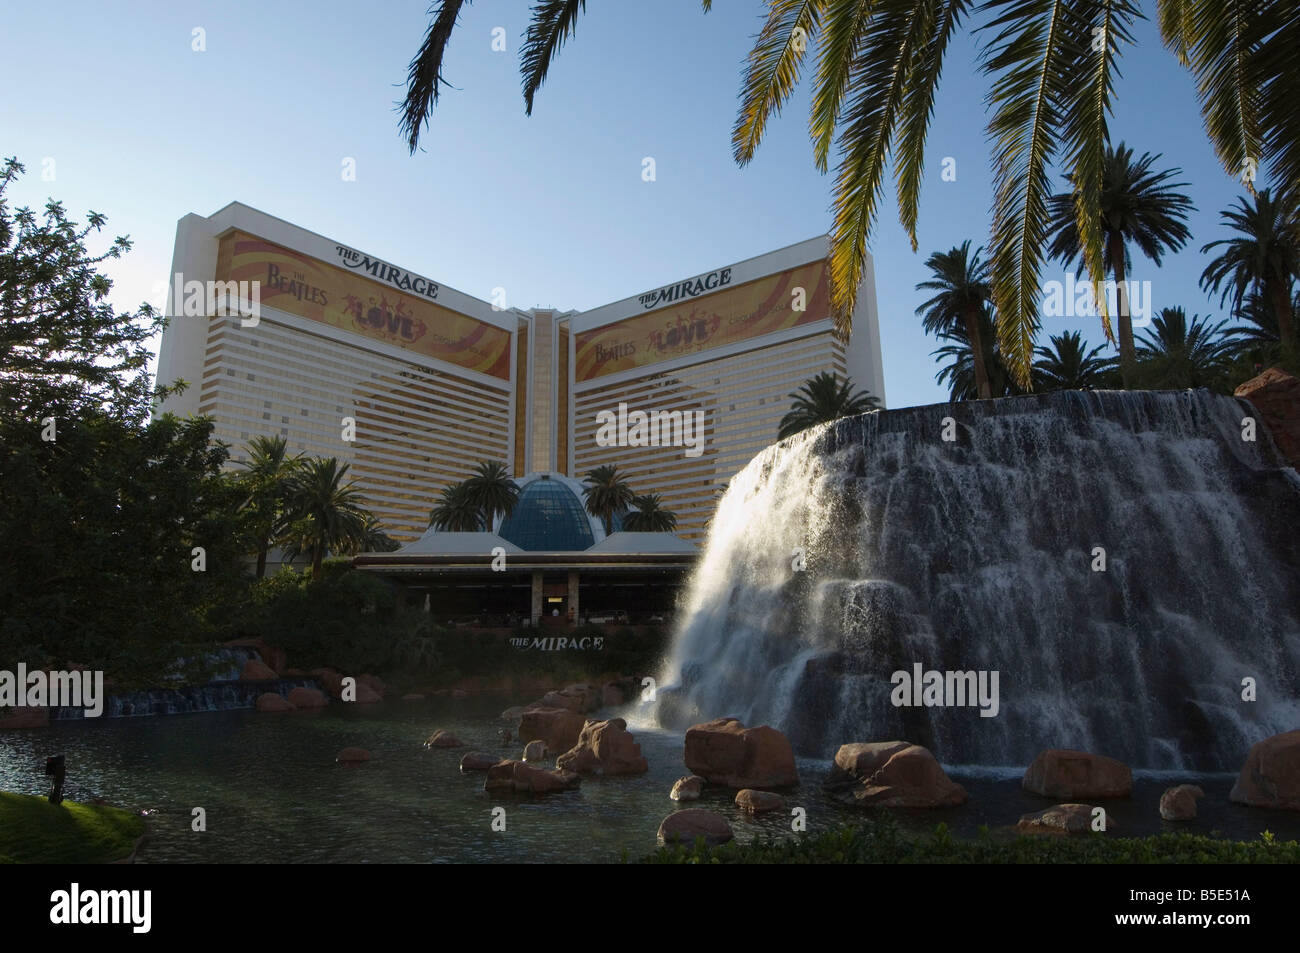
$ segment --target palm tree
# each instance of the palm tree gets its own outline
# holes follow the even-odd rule
[[[353,481],[344,482],[350,465],[340,464],[336,458],[310,458],[303,463],[288,483],[285,502],[289,536],[296,552],[311,552],[313,576],[318,578],[325,552],[342,552],[356,546],[363,537],[367,513],[362,506],[363,501]]]
[[[980,326],[980,319],[987,303],[991,301],[991,290],[988,283],[988,264],[980,260],[981,247],[970,254],[969,247],[971,243],[967,241],[945,253],[934,252],[925,263],[934,277],[916,285],[917,290],[937,292],[916,310],[916,314],[923,317],[923,326],[926,332],[941,336],[950,331],[959,323],[963,325],[966,341],[972,344],[976,390],[980,399],[989,399],[992,395]]]
[[[940,340],[950,342],[931,353],[936,357],[948,360],[935,377],[939,384],[949,383],[951,401],[977,400],[978,392],[975,377],[973,351],[967,338],[965,324],[960,323],[940,335]],[[1003,362],[994,330],[993,310],[986,306],[980,316],[980,333],[984,354],[984,365],[988,374],[990,392],[993,397],[1016,396],[1026,393],[1017,384]]]
[[[1201,287],[1214,293],[1222,288],[1221,305],[1232,295],[1234,312],[1241,308],[1248,290],[1257,293],[1272,310],[1274,323],[1284,350],[1296,345],[1292,309],[1292,284],[1300,269],[1300,212],[1293,194],[1281,191],[1276,195],[1265,189],[1255,194],[1253,204],[1238,198],[1238,206],[1221,212],[1223,222],[1238,233],[1238,237],[1211,242],[1202,248],[1202,254],[1221,246],[1223,251],[1203,270]]]
[[[636,508],[624,520],[625,530],[636,532],[671,532],[676,528],[677,520],[674,513],[661,507],[661,497],[657,494],[651,493],[634,497],[631,504]]]
[[[429,525],[445,532],[478,532],[482,527],[482,511],[477,502],[473,499],[465,482],[446,485],[440,492],[439,499],[431,511]]]
[[[265,575],[268,552],[281,528],[283,512],[283,500],[287,485],[301,463],[301,455],[287,456],[287,440],[282,436],[256,436],[247,445],[249,460],[242,464],[246,470],[240,481],[248,494],[242,506],[248,516],[257,551],[256,578],[261,580]]]
[[[594,468],[587,473],[583,490],[584,502],[588,513],[601,519],[607,536],[611,533],[613,516],[627,510],[636,498],[634,492],[619,472],[616,465],[605,465]]]
[[[867,412],[879,408],[879,400],[864,390],[853,394],[850,380],[846,379],[841,383],[833,373],[821,372],[803,384],[799,390],[788,395],[793,401],[790,411],[781,419],[777,439],[784,439],[815,425]]]
[[[817,49],[810,119],[814,164],[826,172],[832,150],[837,154],[831,235],[831,306],[840,331],[848,331],[889,165],[896,173],[899,218],[914,248],[926,142],[945,56],[959,30],[983,34],[981,71],[990,77],[988,139],[993,151],[994,181],[990,280],[997,309],[999,348],[1021,387],[1030,385],[1053,161],[1061,162],[1078,196],[1074,208],[1085,267],[1094,283],[1106,278],[1101,202],[1107,123],[1112,110],[1118,57],[1133,41],[1132,26],[1146,15],[1134,0],[988,0],[978,5],[966,0],[768,0],[766,21],[756,35],[742,79],[739,112],[732,131],[733,157],[742,167],[754,158],[772,115],[780,112],[799,80],[810,45]],[[1300,21],[1293,0],[1261,0],[1248,4],[1155,0],[1163,42],[1193,76],[1207,135],[1225,171],[1235,177],[1267,164],[1275,181],[1300,184],[1300,74],[1293,51],[1300,48]],[[442,0],[431,7],[428,31],[410,65],[399,128],[413,154],[439,95],[446,47],[466,0]],[[527,115],[555,57],[574,31],[586,0],[544,0],[535,4],[520,55]],[[981,20],[967,26],[973,8]]]
[[[1177,190],[1187,184],[1168,180],[1182,172],[1176,168],[1152,173],[1151,166],[1161,156],[1145,153],[1135,161],[1132,150],[1122,144],[1107,147],[1103,166],[1101,190],[1097,197],[1103,243],[1102,264],[1115,279],[1119,330],[1120,366],[1124,387],[1132,387],[1135,356],[1133,333],[1126,281],[1131,261],[1129,250],[1130,241],[1159,267],[1164,252],[1180,250],[1192,236],[1185,223],[1188,210],[1194,210],[1190,198]],[[1068,265],[1078,259],[1080,272],[1086,264],[1080,238],[1076,209],[1083,196],[1077,190],[1052,196],[1049,204],[1051,241],[1048,256]],[[1113,339],[1108,318],[1103,321],[1108,339]]]
[[[1231,359],[1231,342],[1223,334],[1224,323],[1211,325],[1194,314],[1189,324],[1183,308],[1163,308],[1152,322],[1153,331],[1141,336],[1138,351],[1139,369],[1146,385],[1154,389],[1173,389],[1207,387],[1219,382]]]
[[[477,465],[476,473],[464,482],[465,491],[471,503],[481,514],[483,526],[491,528],[497,514],[509,515],[517,502],[519,490],[509,475],[508,467],[503,462],[481,462]]]
[[[1110,358],[1098,357],[1106,345],[1101,345],[1089,351],[1079,332],[1075,331],[1050,336],[1051,347],[1036,348],[1039,359],[1034,366],[1035,384],[1045,390],[1077,390],[1104,387],[1112,374],[1115,362]]]

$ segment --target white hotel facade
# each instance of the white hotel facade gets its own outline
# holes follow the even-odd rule
[[[679,535],[699,542],[719,489],[760,450],[774,441],[792,392],[821,370],[852,378],[854,386],[885,401],[873,272],[868,259],[849,342],[835,335],[829,308],[827,238],[821,237],[676,281],[589,311],[495,309],[491,304],[237,202],[208,217],[190,214],[178,222],[168,314],[159,357],[158,382],[187,381],[189,388],[163,402],[158,412],[208,415],[237,463],[254,436],[285,436],[291,453],[336,457],[347,464],[369,506],[393,538],[410,542],[422,534],[440,488],[467,477],[480,460],[503,460],[515,475],[551,471],[578,478],[597,465],[616,464],[637,493],[659,493],[661,505],[677,514]],[[699,447],[611,445],[598,432],[601,412],[619,413],[688,412],[705,423]],[[257,323],[235,316],[173,314],[184,295],[180,283],[245,280],[261,283]]]

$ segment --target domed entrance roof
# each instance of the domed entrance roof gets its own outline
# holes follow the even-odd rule
[[[529,481],[522,488],[513,510],[502,522],[497,535],[526,551],[562,552],[587,550],[596,543],[590,519],[580,498],[563,480],[543,475]]]

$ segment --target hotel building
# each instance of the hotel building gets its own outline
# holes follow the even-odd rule
[[[232,203],[208,218],[190,213],[179,221],[158,374],[160,384],[182,379],[191,386],[161,404],[160,412],[209,415],[238,463],[253,436],[285,436],[290,452],[339,458],[390,535],[406,543],[421,537],[439,489],[466,477],[480,460],[504,460],[516,476],[547,471],[578,479],[595,466],[615,463],[638,493],[659,493],[662,506],[678,515],[678,535],[699,543],[719,489],[775,436],[793,391],[818,372],[830,371],[885,401],[873,273],[868,259],[849,342],[833,333],[825,236],[667,284],[586,312],[504,309],[241,204]],[[257,282],[257,318],[223,313],[206,289],[234,288],[226,282]]]

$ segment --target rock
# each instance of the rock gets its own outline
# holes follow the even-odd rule
[[[700,799],[705,779],[695,775],[690,775],[678,779],[674,784],[669,796],[676,801],[691,801]]]
[[[464,742],[445,730],[438,730],[425,741],[425,748],[453,748],[466,746]]]
[[[401,701],[421,701],[425,699],[425,695],[418,693],[408,693],[401,696]]]
[[[280,676],[260,659],[251,658],[246,661],[240,676],[240,681],[245,682],[275,680]]]
[[[1230,794],[1231,801],[1252,806],[1300,811],[1300,729],[1268,737],[1252,746]]]
[[[371,754],[368,750],[357,747],[346,747],[339,752],[336,759],[340,763],[356,763],[371,761]]]
[[[459,767],[462,773],[479,772],[485,772],[495,765],[503,760],[500,755],[477,751],[472,751],[463,756],[460,762]]]
[[[276,646],[268,645],[262,637],[236,639],[222,644],[227,647],[250,649],[256,652],[261,661],[273,671],[287,674],[287,656],[284,649]]]
[[[40,728],[49,726],[50,722],[49,708],[42,706],[18,706],[9,710],[7,714],[0,714],[0,730]]]
[[[518,723],[525,711],[525,706],[515,706],[507,709],[500,714],[500,719],[508,723]]]
[[[388,693],[387,685],[378,677],[372,674],[363,673],[355,677],[358,687],[365,685],[379,695],[382,696]]]
[[[527,743],[524,749],[522,759],[526,762],[543,761],[546,756],[546,746],[544,742],[540,740],[536,740]]]
[[[1132,788],[1132,776],[1129,767],[1116,759],[1073,750],[1049,749],[1040,753],[1026,771],[1022,783],[1023,790],[1050,797],[1099,799],[1130,796]]]
[[[311,709],[327,707],[330,701],[322,690],[305,687],[296,687],[291,689],[286,700],[297,709]]]
[[[557,769],[598,776],[638,775],[648,772],[648,764],[622,717],[604,721],[589,721],[584,725],[576,745],[557,759]]]
[[[713,846],[732,840],[734,835],[730,826],[725,817],[715,812],[701,809],[682,809],[665,818],[659,827],[657,836],[659,844],[664,845],[677,841],[689,847],[699,838],[703,837],[706,845]]]
[[[333,668],[317,668],[311,670],[309,674],[317,679],[324,691],[329,695],[335,698],[341,698],[343,675]]]
[[[544,707],[560,708],[579,713],[586,713],[596,710],[601,704],[602,694],[600,690],[590,685],[570,685],[561,690],[549,692],[540,699],[540,705]]]
[[[259,712],[288,712],[297,710],[295,705],[277,693],[267,692],[258,696],[255,703],[255,709]]]
[[[1023,833],[1034,834],[1082,834],[1093,833],[1093,813],[1096,808],[1088,804],[1069,803],[1059,804],[1041,811],[1024,815],[1019,819],[1017,830]],[[1114,820],[1107,815],[1105,828],[1109,831],[1117,826]]]
[[[1165,820],[1175,821],[1190,820],[1195,818],[1197,814],[1196,800],[1204,796],[1204,792],[1199,786],[1183,784],[1168,789],[1162,794],[1159,805],[1160,816]]]
[[[846,744],[838,750],[826,786],[839,800],[865,807],[910,808],[942,808],[964,804],[968,796],[964,788],[950,779],[932,753],[925,747],[901,741]]]
[[[367,684],[358,681],[355,686],[355,696],[354,703],[359,704],[371,704],[382,702],[383,698],[381,693],[375,690]]]
[[[610,682],[603,685],[601,691],[601,699],[602,707],[619,707],[625,704],[625,700],[622,688],[617,682]]]
[[[539,740],[544,742],[547,751],[558,754],[567,751],[576,745],[586,720],[582,714],[562,708],[538,708],[523,712],[517,735],[519,740],[524,742]]]
[[[684,757],[687,768],[694,774],[704,777],[709,782],[735,788],[768,788],[792,786],[799,782],[791,744],[781,732],[769,726],[747,728],[736,718],[722,718],[693,726],[686,732]]]
[[[747,813],[752,814],[764,813],[783,808],[785,803],[784,799],[779,794],[751,789],[742,789],[735,797],[735,805]]]
[[[1233,396],[1249,400],[1257,410],[1278,449],[1293,467],[1300,468],[1300,380],[1277,367],[1273,367],[1239,386]]]
[[[484,791],[498,791],[511,793],[544,794],[573,789],[579,786],[581,778],[575,773],[558,770],[546,770],[515,760],[503,760],[488,768],[484,786]]]

